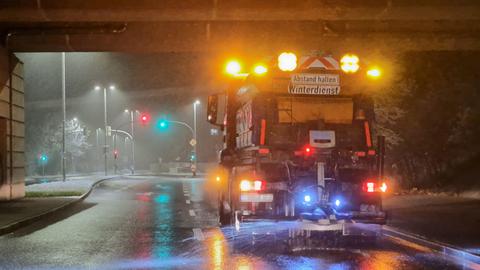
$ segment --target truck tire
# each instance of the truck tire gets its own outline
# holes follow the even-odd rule
[[[218,210],[219,218],[219,222],[221,226],[227,226],[232,224],[232,215],[230,210],[230,212],[226,212],[222,201],[219,201]]]

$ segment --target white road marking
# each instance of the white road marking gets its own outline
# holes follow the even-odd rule
[[[184,196],[189,197],[191,195],[188,193],[184,193]]]
[[[195,211],[191,209],[189,211],[190,216],[196,216]]]
[[[193,229],[194,237],[195,239],[200,241],[204,241],[205,239],[204,235],[201,229],[199,228],[193,228],[192,231]]]
[[[186,200],[186,203],[189,204],[191,203],[190,200]]]

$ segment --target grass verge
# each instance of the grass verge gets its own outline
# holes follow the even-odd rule
[[[30,192],[26,192],[25,197],[30,198],[49,197],[60,197],[75,196],[79,196],[83,195],[84,192],[82,191],[28,191]]]

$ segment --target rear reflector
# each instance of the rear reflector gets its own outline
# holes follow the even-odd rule
[[[267,148],[261,148],[258,150],[259,154],[269,154],[270,152],[271,151]]]
[[[359,152],[355,152],[355,155],[358,157],[365,157],[366,155],[367,154],[363,151],[357,151]]]

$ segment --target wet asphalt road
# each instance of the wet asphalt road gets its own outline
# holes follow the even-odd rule
[[[300,250],[302,246],[287,247],[286,240],[287,236],[284,223],[264,222],[242,224],[239,230],[233,227],[217,228],[216,210],[208,203],[202,180],[159,177],[136,177],[110,181],[101,185],[83,202],[63,211],[56,216],[31,225],[8,235],[0,237],[0,269],[209,269],[237,269],[241,270],[258,269],[464,269],[464,267],[424,248],[393,239],[379,238],[376,244],[347,242],[317,250]]]

